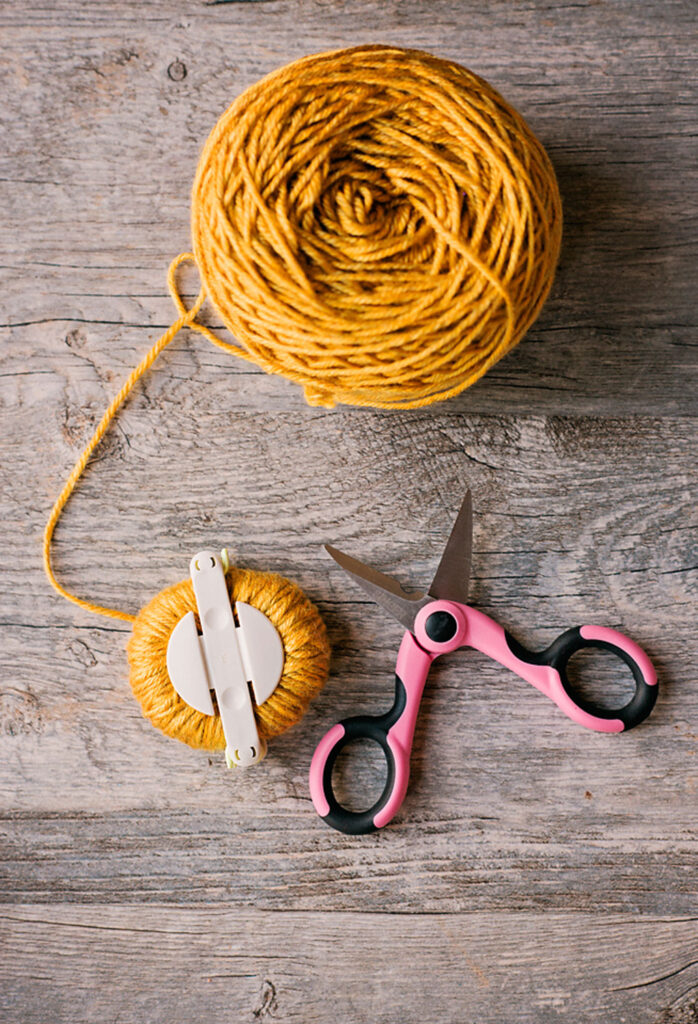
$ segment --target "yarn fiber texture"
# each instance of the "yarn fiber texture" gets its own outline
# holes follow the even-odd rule
[[[537,317],[552,283],[561,241],[561,204],[555,175],[547,154],[521,117],[487,82],[455,63],[418,51],[382,46],[365,46],[303,58],[273,73],[243,92],[219,119],[201,155],[192,192],[192,238],[202,284],[237,343],[216,342],[264,368],[303,385],[309,404],[414,408],[452,397],[474,382],[518,342]]]
[[[279,575],[230,567],[225,576],[231,601],[241,601],[257,608],[267,616],[280,634],[284,649],[284,666],[281,680],[268,700],[254,710],[260,735],[264,740],[279,735],[300,719],[326,682],[329,670],[330,649],[324,624],[317,609],[296,585]],[[170,682],[166,664],[167,645],[174,626],[189,611],[194,611],[199,626],[196,601],[190,578],[167,588],[154,597],[136,616],[127,649],[130,668],[130,685],[145,717],[161,731],[194,747],[210,750],[224,749],[226,745],[220,717],[201,714],[181,699]]]

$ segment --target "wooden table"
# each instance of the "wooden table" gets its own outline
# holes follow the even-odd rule
[[[677,1023],[697,1020],[696,832],[698,736],[696,668],[696,285],[695,6],[693,1],[458,3],[453,0],[277,0],[235,3],[40,0],[2,5],[2,197],[2,648],[0,654],[2,861],[1,1020],[23,1024],[216,1021],[379,1022]],[[43,577],[40,548],[45,517],[72,464],[119,383],[174,317],[164,283],[168,259],[189,245],[189,190],[201,145],[226,104],[259,76],[302,54],[371,40],[418,46],[460,61],[487,78],[521,111],[551,152],[566,210],[563,256],[551,299],[525,341],[463,397],[430,411],[405,414],[307,408],[297,387],[249,368],[185,331],[162,356],[112,428],[58,529],[55,560],[62,579],[81,594],[134,612],[162,587],[187,575],[188,558],[199,546],[228,544],[239,564],[288,574],[316,601],[327,621],[334,649],[331,681],[301,724],[273,743],[265,764],[243,775],[158,733],[143,718],[129,691],[125,650],[129,625],[90,616],[56,598]],[[623,738],[586,733],[506,670],[470,651],[446,657],[431,675],[417,732],[410,790],[399,819],[383,832],[358,839],[332,832],[313,814],[305,778],[315,743],[337,718],[387,706],[399,633],[320,551],[327,539],[411,583],[428,583],[466,484],[474,490],[475,522],[472,600],[529,645],[542,647],[567,626],[590,620],[628,631],[659,667],[662,694],[650,722]],[[371,762],[357,784],[376,785]]]

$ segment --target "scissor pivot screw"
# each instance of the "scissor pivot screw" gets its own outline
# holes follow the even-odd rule
[[[428,616],[424,625],[425,631],[430,640],[436,643],[445,643],[454,638],[458,629],[458,623],[454,616],[446,611],[436,611]]]

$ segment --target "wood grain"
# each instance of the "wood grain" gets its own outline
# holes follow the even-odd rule
[[[662,3],[309,0],[227,3],[122,0],[90,6],[59,0],[0,6],[1,263],[0,664],[0,1018],[4,1023],[227,1019],[532,1022],[680,1024],[696,1020],[696,815],[698,784],[696,402],[695,5],[685,0]],[[372,40],[422,47],[472,66],[519,108],[548,148],[559,176],[565,211],[563,256],[550,302],[524,342],[469,392],[429,414],[310,410],[295,387],[242,365],[184,331],[136,391],[98,453],[56,533],[59,576],[81,594],[134,612],[162,587],[182,577],[197,546],[227,544],[240,564],[282,572],[300,584],[322,609],[334,646],[332,679],[301,724],[273,743],[264,766],[243,776],[157,733],[142,718],[127,686],[126,625],[88,616],[52,595],[41,571],[40,540],[47,512],[91,430],[123,378],[174,316],[163,279],[170,257],[188,246],[189,191],[199,150],[225,105],[264,73],[304,53]],[[465,485],[474,490],[475,524],[472,601],[533,648],[545,646],[567,626],[589,621],[624,629],[646,648],[658,668],[662,695],[649,723],[625,737],[603,737],[577,728],[537,692],[474,652],[457,652],[434,667],[418,724],[408,797],[398,820],[381,834],[353,840],[328,830],[313,814],[305,780],[314,745],[337,718],[388,705],[399,632],[321,552],[327,540],[417,587],[430,581]],[[347,767],[344,784],[355,793],[380,785],[381,767],[368,758]],[[594,663],[600,686],[617,698],[626,684]],[[190,273],[182,279],[189,297],[198,285]]]
[[[374,1020],[389,1024],[417,1019],[414,1008],[427,1002],[434,1019],[445,1023],[500,1019],[516,1024],[551,1024],[565,1018],[584,1024],[626,1019],[636,1024],[656,1024],[660,1006],[697,1007],[686,990],[698,980],[698,947],[694,919],[637,918],[633,915],[598,916],[573,914],[453,914],[445,915],[274,913],[253,910],[28,906],[7,911],[0,918],[0,932],[7,940],[0,968],[0,979],[6,1011],[27,1024],[45,1024],[47,1003],[61,1019],[90,1024],[109,1006],[114,1019],[155,1024],[207,1019],[237,1022],[270,1019],[316,1024],[338,1020]],[[681,1017],[664,1019],[679,1024]]]

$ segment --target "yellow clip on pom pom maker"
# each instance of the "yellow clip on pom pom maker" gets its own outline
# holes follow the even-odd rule
[[[174,689],[186,703],[204,715],[214,716],[216,712],[210,692],[214,693],[226,741],[226,759],[229,766],[247,767],[262,760],[266,753],[266,742],[260,738],[252,706],[252,694],[257,705],[263,704],[275,690],[283,672],[284,653],[280,635],[265,614],[242,601],[231,605],[225,580],[224,562],[227,568],[227,551],[218,557],[213,551],[200,551],[191,561],[190,568],[202,635],[198,633],[195,615],[191,610],[181,618],[171,633],[167,649],[167,669]]]

